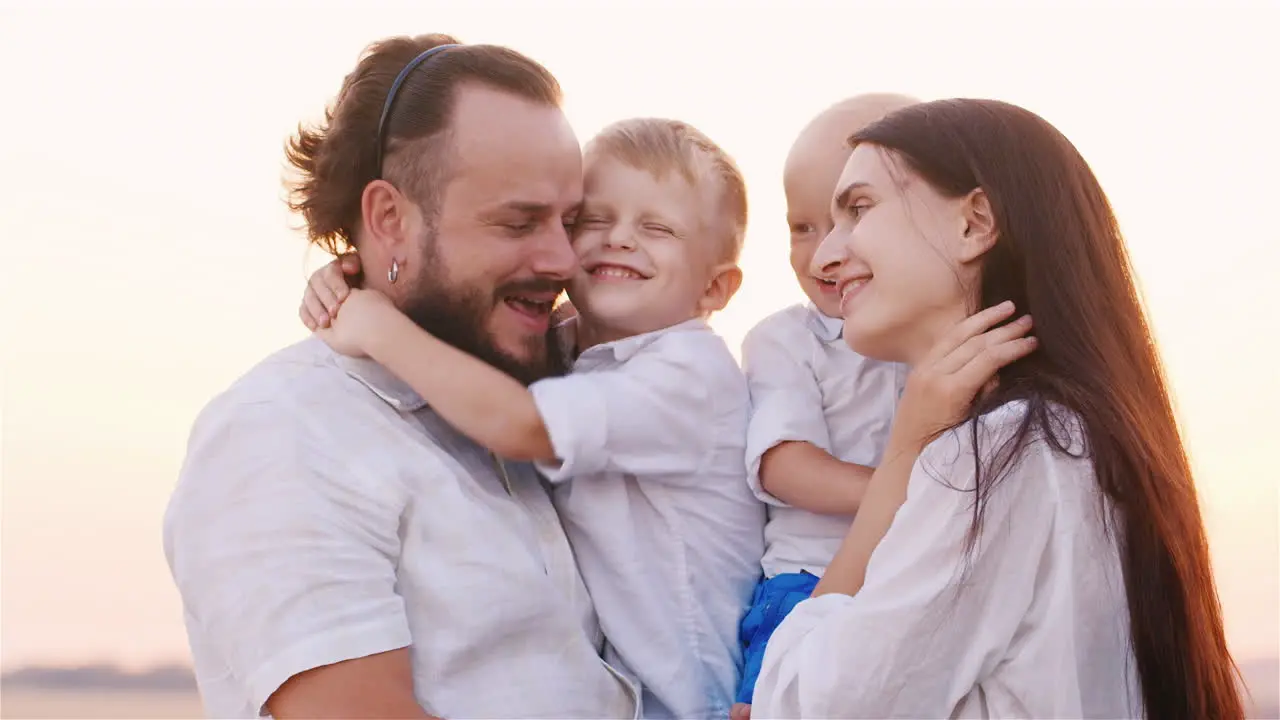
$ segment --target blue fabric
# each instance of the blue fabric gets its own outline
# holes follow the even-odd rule
[[[755,589],[751,606],[741,621],[739,637],[743,649],[744,668],[741,682],[735,702],[750,704],[768,641],[776,628],[798,603],[809,598],[819,580],[818,576],[806,572],[781,574],[760,580]]]

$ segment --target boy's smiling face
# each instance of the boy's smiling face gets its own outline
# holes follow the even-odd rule
[[[718,205],[711,187],[696,187],[675,171],[659,178],[647,170],[636,168],[604,153],[589,153],[586,159],[584,204],[576,223],[573,246],[581,264],[570,286],[570,297],[584,321],[608,333],[602,340],[640,334],[668,327],[704,314],[705,298],[719,268],[712,210]]]
[[[790,232],[790,262],[796,277],[805,294],[821,313],[830,317],[840,317],[839,300],[834,281],[811,272],[810,266],[815,250],[832,229],[831,200],[836,183],[849,153],[837,147],[825,147],[819,143],[798,143],[787,160],[784,172],[784,187],[787,203],[787,221]]]

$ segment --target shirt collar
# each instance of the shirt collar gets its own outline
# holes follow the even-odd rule
[[[335,353],[336,364],[351,377],[364,385],[399,412],[415,412],[427,406],[427,402],[413,389],[382,366],[369,358],[352,358]],[[695,318],[676,325],[588,348],[579,358],[593,364],[609,358],[618,363],[625,362],[663,335],[669,333],[709,330],[709,325],[702,318]],[[574,356],[577,330],[576,316],[557,326],[556,338],[569,358]],[[840,326],[837,319],[837,332]]]
[[[809,324],[814,334],[825,343],[830,343],[842,337],[843,327],[843,319],[829,317],[818,310],[811,302],[807,307],[809,318]]]
[[[354,358],[335,354],[337,363],[348,375],[367,387],[376,395],[400,412],[416,412],[427,405],[426,401],[410,387],[381,365],[368,358]]]
[[[698,332],[709,330],[709,325],[703,318],[694,318],[669,327],[605,343],[588,348],[575,359],[575,368],[579,360],[594,364],[610,358],[617,363],[624,363],[664,335],[671,333]],[[576,337],[576,324],[571,328],[564,328],[571,323],[576,323],[576,317],[560,326],[568,331],[564,333],[569,339],[569,350],[573,350],[573,342]]]
[[[570,365],[575,361],[577,356],[576,343],[578,324],[578,317],[574,316],[562,322],[553,329],[553,340],[557,345],[564,360]]]

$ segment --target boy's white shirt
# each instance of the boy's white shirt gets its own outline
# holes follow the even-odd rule
[[[842,461],[873,467],[879,464],[906,375],[906,366],[866,358],[852,351],[842,339],[842,320],[825,316],[810,304],[790,306],[760,321],[743,341],[742,358],[751,393],[752,411],[747,438],[746,462],[751,490],[769,506],[765,532],[766,548],[762,563],[765,576],[805,571],[821,576],[848,531],[852,517],[821,515],[790,506],[764,491],[759,475],[762,456],[770,449],[786,441],[807,441]]]
[[[737,628],[759,575],[765,510],[746,484],[745,441],[749,412],[749,393],[744,375],[723,340],[703,320],[695,319],[658,331],[588,348],[574,361],[571,375],[536,382],[530,388],[560,462],[539,464],[553,488],[553,498],[610,645],[607,657],[635,675],[642,686],[645,717],[726,717],[731,706],[742,664]],[[561,327],[572,338],[574,320]]]

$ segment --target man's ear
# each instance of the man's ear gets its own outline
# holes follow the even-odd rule
[[[416,206],[393,185],[385,180],[375,180],[366,185],[361,196],[361,224],[360,253],[364,279],[374,281],[371,287],[388,290],[382,287],[382,277],[391,283],[416,255],[413,246],[413,234]]]
[[[390,256],[396,256],[407,251],[403,245],[409,237],[410,218],[407,210],[413,206],[395,186],[384,180],[374,180],[366,185],[361,196],[361,215],[364,235],[361,241],[375,244]]]
[[[993,247],[998,239],[999,232],[989,198],[983,189],[977,188],[969,193],[961,202],[961,221],[963,225],[961,231],[959,260],[964,263],[969,263],[979,259]]]
[[[702,314],[706,315],[723,310],[740,287],[743,279],[743,273],[736,263],[726,263],[716,267],[712,278],[699,302],[699,308]]]

